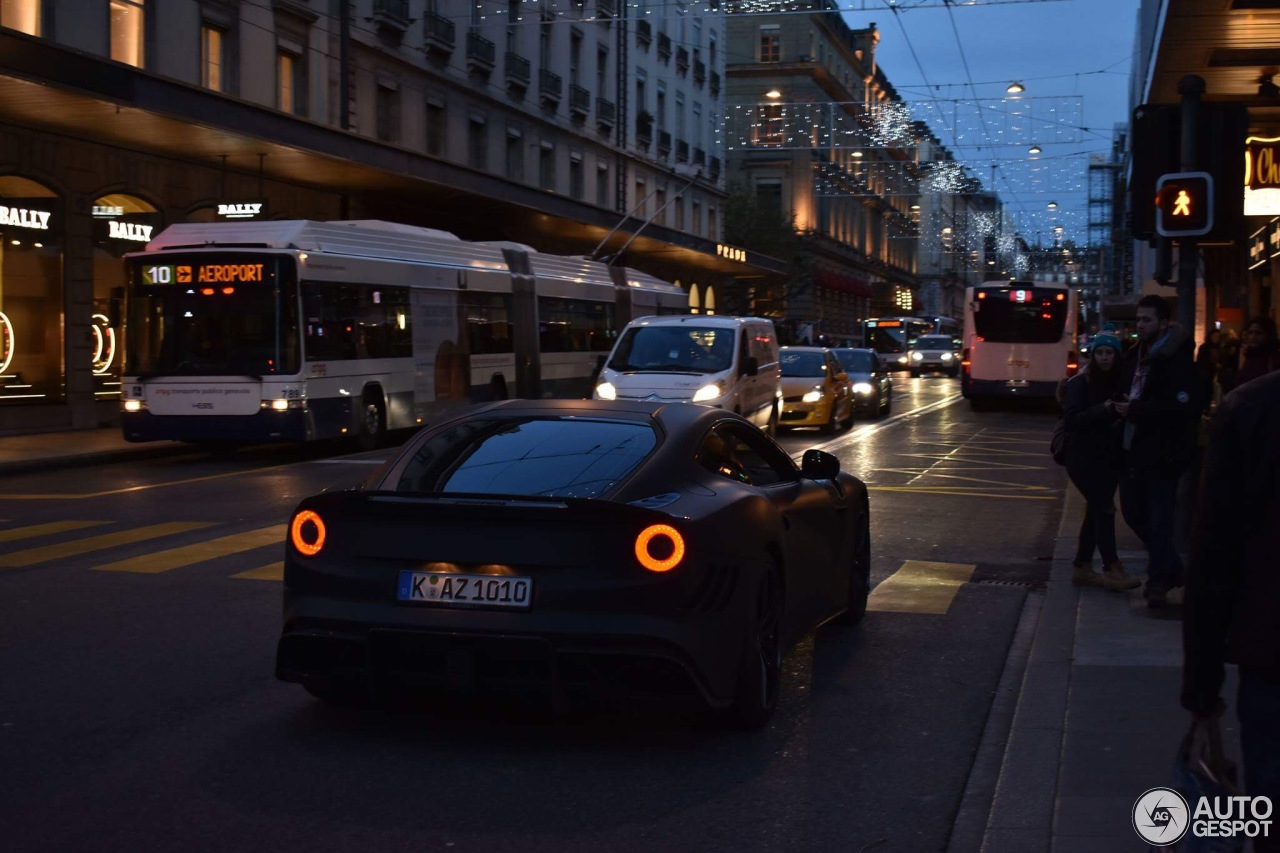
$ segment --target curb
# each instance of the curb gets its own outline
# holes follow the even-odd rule
[[[126,448],[67,455],[50,456],[30,459],[0,462],[0,475],[46,471],[92,465],[108,464],[114,462],[160,458],[179,455],[192,452],[193,448],[189,445],[174,443],[167,443],[153,447]]]

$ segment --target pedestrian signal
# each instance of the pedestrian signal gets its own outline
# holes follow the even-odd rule
[[[1156,203],[1156,230],[1159,235],[1167,237],[1189,237],[1205,235],[1213,229],[1213,178],[1208,172],[1168,173],[1160,177],[1157,184]]]

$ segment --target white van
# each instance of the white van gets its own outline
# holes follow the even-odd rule
[[[623,331],[602,368],[593,398],[692,402],[734,411],[774,435],[781,406],[780,370],[776,332],[770,319],[711,315],[665,315],[634,319]]]

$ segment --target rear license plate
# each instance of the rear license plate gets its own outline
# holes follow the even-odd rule
[[[532,584],[531,578],[469,574],[402,571],[399,576],[397,599],[401,601],[418,604],[463,605],[524,609],[530,607]]]
[[[1007,388],[1027,388],[1031,384],[1026,380],[1018,380],[1009,380],[1005,383]]]

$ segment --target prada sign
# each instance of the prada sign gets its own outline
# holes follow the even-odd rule
[[[248,220],[257,219],[266,215],[266,203],[261,201],[248,202],[219,203],[216,209],[218,218],[226,220]]]

